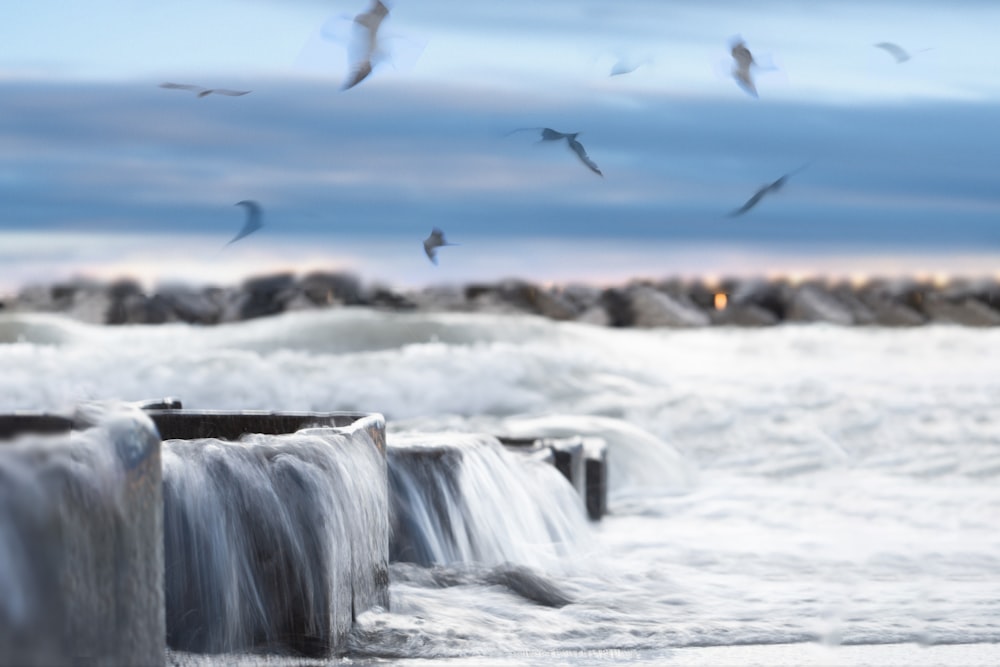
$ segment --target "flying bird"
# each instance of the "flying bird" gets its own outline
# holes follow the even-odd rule
[[[433,264],[437,265],[437,261],[436,252],[437,248],[445,246],[453,246],[459,244],[450,243],[446,242],[443,231],[438,228],[433,228],[428,238],[423,241],[424,250],[428,258]]]
[[[377,34],[380,26],[389,12],[388,8],[379,0],[374,0],[370,9],[366,12],[357,15],[354,19],[354,31],[349,48],[349,52],[354,63],[352,72],[342,89],[346,90],[352,88],[371,74],[373,66],[373,61],[379,52]]]
[[[235,203],[236,206],[242,206],[246,208],[247,214],[246,220],[243,227],[235,237],[226,244],[227,246],[232,244],[262,228],[262,210],[260,206],[256,201],[248,200],[245,200]]]
[[[751,67],[756,65],[753,56],[741,38],[737,38],[732,44],[731,53],[735,61],[732,70],[732,74],[738,85],[755,98],[759,97],[751,73]]]
[[[773,182],[762,187],[755,192],[753,196],[744,203],[740,208],[733,211],[728,215],[731,217],[737,217],[747,212],[758,204],[765,195],[779,191],[784,185],[789,177],[805,169],[809,163],[783,175]]]
[[[202,98],[214,93],[227,96],[240,96],[248,94],[253,91],[240,91],[225,89],[210,89],[195,85],[171,83],[170,81],[160,84],[160,88],[192,91],[196,93],[197,97]]]
[[[911,54],[898,45],[893,43],[885,42],[881,42],[874,45],[876,47],[884,50],[891,55],[892,55],[898,64],[904,63],[912,58]],[[929,48],[916,51],[916,53],[929,51]]]
[[[615,63],[610,70],[609,75],[611,77],[632,73],[640,67],[644,65],[652,62],[652,58],[645,58],[640,60],[632,59],[625,57],[620,57]]]
[[[587,154],[583,146],[576,138],[581,133],[564,133],[548,128],[543,128],[536,127],[532,128],[519,128],[507,133],[507,136],[516,132],[541,130],[541,137],[540,141],[554,141],[565,139],[569,147],[587,167],[597,174],[603,177],[603,174],[597,165]]]

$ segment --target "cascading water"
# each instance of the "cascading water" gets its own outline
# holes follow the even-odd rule
[[[0,665],[101,664],[163,664],[164,613],[163,604],[162,507],[160,489],[160,443],[149,417],[120,405],[88,405],[70,420],[82,428],[55,435],[23,435],[0,448]]]
[[[393,538],[391,544],[391,559],[423,565],[480,564],[488,565],[511,564],[539,567],[552,566],[558,558],[579,547],[589,533],[581,498],[553,466],[529,457],[508,453],[494,437],[474,434],[435,434],[403,433],[388,436],[389,475],[392,489]]]
[[[170,648],[200,652],[251,650],[291,651],[309,655],[325,655],[340,646],[356,615],[375,606],[387,607],[388,500],[385,457],[364,429],[313,428],[286,435],[246,435],[239,443],[213,439],[169,440],[164,443],[164,480],[167,637]]]

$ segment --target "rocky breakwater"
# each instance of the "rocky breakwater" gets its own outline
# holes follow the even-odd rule
[[[86,322],[105,324],[154,324],[178,321],[206,325],[244,320],[296,310],[364,306],[391,310],[510,313],[533,314],[556,320],[583,322],[601,326],[631,327],[773,326],[782,323],[826,322],[839,325],[910,326],[939,323],[979,326],[1000,326],[1000,282],[993,279],[956,279],[945,281],[893,278],[858,281],[731,278],[715,281],[671,279],[659,280],[634,280],[620,286],[598,287],[578,284],[546,286],[513,279],[496,282],[399,290],[381,285],[366,285],[349,273],[315,272],[301,276],[286,273],[252,278],[235,287],[166,286],[146,291],[137,282],[126,279],[108,283],[79,280],[46,286],[30,286],[0,301],[0,312],[60,312]]]

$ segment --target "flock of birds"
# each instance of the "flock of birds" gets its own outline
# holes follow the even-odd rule
[[[346,90],[353,88],[368,77],[380,55],[378,35],[380,27],[389,13],[389,8],[380,0],[373,0],[369,9],[353,17],[354,34],[348,46],[349,55],[353,63],[351,71],[342,88]],[[743,40],[737,36],[731,43],[730,53],[733,59],[731,74],[738,86],[754,98],[758,97],[754,73],[760,66]],[[568,147],[588,169],[603,178],[603,173],[577,138],[581,132],[566,133],[546,127],[531,127],[512,130],[506,136],[525,131],[540,131],[539,143],[565,140]],[[761,187],[740,207],[729,213],[730,217],[742,216],[756,206],[765,196],[779,191],[791,176],[806,168],[806,164]],[[244,200],[236,203],[246,209],[246,217],[243,227],[225,246],[231,245],[263,227],[261,205],[256,201]],[[246,95],[253,91],[234,90],[219,88],[207,88],[196,85],[167,82],[160,84],[161,88],[194,92],[199,99],[212,94],[234,97]],[[443,231],[435,227],[423,242],[425,254],[433,264],[437,264],[437,248],[456,244],[446,242]],[[887,52],[899,65],[911,59],[912,55],[900,46],[889,42],[881,42],[873,45]],[[632,61],[619,60],[610,70],[610,77],[630,73],[650,60]],[[917,53],[931,50],[921,49]]]

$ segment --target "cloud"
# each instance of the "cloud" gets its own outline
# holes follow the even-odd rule
[[[456,86],[374,85],[344,94],[318,82],[264,80],[245,98],[203,98],[136,84],[2,83],[6,112],[0,123],[0,229],[230,233],[237,218],[231,204],[247,197],[263,202],[274,233],[379,236],[423,233],[437,223],[466,234],[802,242],[948,247],[997,246],[1000,237],[988,223],[1000,213],[998,194],[1000,139],[993,129],[997,105],[952,103],[850,107],[802,103],[704,100],[649,93],[616,94],[539,97]],[[503,136],[512,128],[538,125],[576,132],[607,178],[597,178],[560,142],[538,143],[530,133]],[[724,217],[762,185],[808,161],[813,163],[748,215],[735,220]]]

